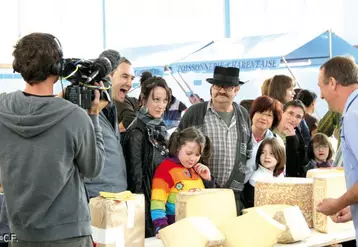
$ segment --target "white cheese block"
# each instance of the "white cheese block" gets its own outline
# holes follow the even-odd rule
[[[235,199],[233,191],[230,189],[206,189],[201,191],[191,192],[181,192],[177,194],[176,199],[176,205],[175,220],[178,221],[184,218],[194,216],[200,216],[207,217],[216,225],[220,225],[228,219],[234,218],[237,216]]]
[[[267,205],[255,207],[247,208],[242,210],[243,215],[244,214],[256,211],[257,209],[261,209],[262,210],[267,214],[273,218],[277,212],[283,209],[289,207],[293,207],[289,205],[279,204],[275,204],[273,205]]]
[[[205,247],[219,247],[224,245],[225,237],[209,219],[205,217],[189,217],[176,222],[164,228],[159,231],[159,235],[165,247],[182,247],[186,246]]]
[[[274,220],[262,210],[259,209],[257,210],[238,217],[228,220],[223,224],[218,227],[220,231],[224,234],[226,238],[224,246],[227,247],[270,247],[277,243],[278,239],[282,233],[286,231],[286,227]]]
[[[309,178],[278,178],[271,181],[257,181],[255,188],[255,195],[254,202],[255,206],[271,205],[276,204],[282,204],[294,206],[298,206],[302,212],[309,227],[313,227],[312,212],[313,204],[312,206],[313,190],[313,179]]]
[[[311,235],[311,231],[308,226],[302,213],[298,206],[289,206],[291,207],[282,208],[281,210],[277,211],[273,219],[287,227],[287,230],[279,237],[278,242],[285,244],[292,243],[303,240],[308,239]]]
[[[328,174],[344,174],[344,172],[343,168],[342,168],[336,167],[338,168],[320,168],[308,170],[306,176],[308,178],[313,178],[321,175]]]
[[[303,240],[307,239],[311,234],[310,230],[301,211],[298,206],[293,206],[277,204],[275,205],[268,205],[257,207],[249,208],[243,210],[243,214],[250,213],[254,212],[258,210],[262,210],[271,217],[278,222],[286,226],[287,228],[285,232],[279,237],[278,242],[284,244],[288,243],[292,243]]]
[[[314,178],[313,209],[314,207],[313,214],[313,218],[314,228],[320,232],[327,233],[334,232],[340,229],[349,227],[353,223],[340,224],[334,223],[329,216],[325,216],[325,215],[316,211],[317,206],[323,199],[328,198],[337,198],[343,195],[347,191],[346,186],[345,177],[344,173],[337,173],[335,174],[323,174]]]

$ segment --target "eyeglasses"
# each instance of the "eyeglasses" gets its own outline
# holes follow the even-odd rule
[[[233,91],[235,87],[233,86],[225,86],[213,85],[213,88],[218,91],[221,91],[219,90],[224,89],[226,91]]]
[[[319,150],[324,149],[330,147],[327,145],[317,145],[319,146],[314,146],[315,151],[316,150]]]
[[[293,111],[289,111],[288,113],[290,117],[294,117],[299,120],[302,120],[303,118],[304,117],[299,114],[296,115]]]

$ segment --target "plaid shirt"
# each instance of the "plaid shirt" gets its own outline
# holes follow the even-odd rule
[[[228,180],[234,167],[237,149],[237,139],[238,137],[235,110],[229,127],[221,118],[218,114],[211,106],[211,104],[208,104],[208,109],[206,114],[204,120],[203,132],[211,139],[212,145],[212,155],[208,162],[208,166],[216,180],[217,184],[222,187],[223,187]]]

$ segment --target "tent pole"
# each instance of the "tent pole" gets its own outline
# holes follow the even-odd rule
[[[183,91],[185,95],[187,95],[186,91],[182,84],[174,77],[173,72],[169,66],[167,64],[164,69],[164,71],[165,71],[169,72],[172,77],[176,82],[182,90]]]
[[[230,0],[223,0],[224,2],[224,37],[226,38],[230,38],[231,36],[231,29],[230,10]]]
[[[180,87],[186,96],[189,98],[189,95],[187,95],[187,92],[183,86],[174,76],[173,72],[169,66],[165,66],[165,71],[169,71],[169,72],[173,78],[177,83]],[[194,92],[185,80],[184,80],[179,71],[178,72],[179,76],[180,76],[184,83],[188,88],[189,92],[192,94],[194,94]]]
[[[184,79],[178,69],[178,74],[184,83],[188,88],[191,94],[194,94],[194,91],[190,86]]]
[[[107,42],[106,25],[106,0],[102,0],[102,27],[103,43],[103,49],[106,49],[107,47]]]
[[[294,74],[288,64],[285,58],[282,56],[282,59],[291,75],[295,81],[296,81],[299,88],[302,88]]]
[[[130,93],[136,90],[142,86],[140,85],[137,86],[129,90],[128,93]]]
[[[17,30],[18,28],[17,32],[18,38],[21,38],[22,30],[21,19],[22,21],[21,16],[21,0],[16,1],[18,2],[17,17],[18,21]]]
[[[185,89],[181,83],[175,78],[171,70],[170,73],[172,77],[177,83],[180,87],[184,93],[186,96],[187,94],[187,93]]]
[[[331,60],[332,56],[332,29],[329,29],[329,57]]]
[[[200,101],[200,97],[198,97],[196,96],[194,91],[190,86],[184,79],[179,71],[178,70],[178,74],[182,80],[188,88],[191,94],[192,95],[193,95],[196,100],[199,101]],[[190,96],[191,95],[187,95],[188,99]]]

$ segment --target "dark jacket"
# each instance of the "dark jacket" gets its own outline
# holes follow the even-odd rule
[[[305,114],[305,120],[310,131],[312,137],[312,132],[316,130],[317,130],[318,124],[318,120],[314,117],[308,114]]]
[[[286,139],[286,177],[305,177],[305,172],[303,168],[303,167],[307,165],[308,161],[306,153],[305,142],[303,137],[299,128],[295,127],[296,132],[296,136],[287,136]]]
[[[307,176],[307,172],[312,169],[321,168],[327,168],[332,167],[333,163],[333,160],[329,160],[324,162],[318,163],[313,159],[311,160],[310,160],[308,164],[303,168],[305,173],[306,173]]]
[[[239,215],[243,206],[240,200],[240,194],[244,187],[244,183],[245,173],[244,173],[247,160],[251,157],[252,152],[251,129],[251,122],[248,113],[245,108],[241,106],[234,102],[233,104],[236,117],[237,129],[238,133],[237,148],[235,165],[229,179],[224,187],[227,188],[233,189],[235,195],[237,206],[237,211]],[[204,102],[192,106],[188,108],[180,122],[178,128],[182,130],[188,127],[195,126],[199,128],[202,128],[204,124],[204,120],[208,107],[208,102]]]
[[[150,205],[152,182],[156,167],[154,163],[154,148],[148,137],[146,126],[142,121],[136,118],[129,127],[126,132],[123,142],[123,148],[127,169],[127,175],[128,189],[133,193],[140,193],[145,195],[145,217],[146,215],[145,223],[146,227],[145,234],[146,237],[150,237],[154,236],[154,230],[150,214]]]
[[[124,127],[128,128],[132,122],[136,117],[136,112],[137,112],[139,108],[139,103],[137,98],[125,96],[124,102],[115,102],[117,110],[118,123],[122,122]]]
[[[309,143],[311,139],[311,132],[304,118],[300,123],[298,127],[300,131],[304,141],[305,147],[306,148],[307,148]]]

